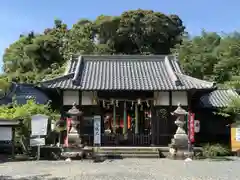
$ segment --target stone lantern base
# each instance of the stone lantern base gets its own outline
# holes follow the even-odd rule
[[[186,122],[185,121],[185,117],[187,114],[187,113],[182,107],[181,109],[181,105],[179,103],[178,108],[171,114],[177,116],[175,123],[177,126],[178,127],[169,147],[170,147],[169,152],[169,158],[174,159],[182,159],[191,158],[193,157],[193,153],[191,152],[189,152],[188,143],[188,136],[185,131],[183,127]]]
[[[166,156],[170,159],[177,160],[183,160],[187,158],[191,158],[192,160],[193,156],[193,152],[188,152],[188,150],[184,149],[180,149],[176,150],[176,149],[170,147],[168,156]]]
[[[169,145],[170,149],[169,147],[169,153],[168,158],[173,159],[179,160],[183,160],[187,158],[193,158],[193,152],[189,152],[188,147],[188,143],[187,136],[186,138],[178,139],[173,138],[171,144]]]

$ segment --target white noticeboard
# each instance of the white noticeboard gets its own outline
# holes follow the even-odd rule
[[[39,114],[32,116],[31,125],[31,130],[32,134],[30,135],[35,136],[47,135],[48,118],[48,116],[40,114]]]
[[[101,145],[101,116],[94,116],[94,144],[97,145]]]
[[[240,128],[236,128],[236,141],[240,141]]]
[[[195,129],[194,127],[195,133],[199,133],[200,131],[200,121],[199,120],[195,120],[194,123]]]
[[[0,141],[11,141],[12,139],[12,128],[10,127],[0,127]]]
[[[30,139],[30,146],[41,146],[45,145],[45,138],[33,138],[35,139]]]

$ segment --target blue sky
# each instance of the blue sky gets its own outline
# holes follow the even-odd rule
[[[162,12],[168,14],[178,14],[187,28],[187,30],[192,36],[200,33],[203,28],[208,31],[225,32],[231,32],[235,30],[240,30],[240,20],[239,22],[240,12],[239,10],[240,4],[239,0],[193,0],[121,0],[117,1],[107,0],[52,0],[40,0],[36,1],[30,0],[0,0],[0,22],[1,26],[0,31],[0,66],[4,49],[8,47],[13,42],[18,39],[19,35],[30,31],[42,32],[46,28],[52,26],[55,18],[58,18],[62,20],[70,26],[79,19],[84,18],[94,19],[96,17],[101,14],[112,15],[120,15],[123,11],[141,8],[142,9],[149,9]]]

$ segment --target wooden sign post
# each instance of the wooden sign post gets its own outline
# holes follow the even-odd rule
[[[41,146],[45,145],[45,138],[41,138],[41,136],[46,136],[47,134],[48,120],[48,116],[40,114],[37,114],[32,116],[31,127],[31,136],[34,138],[30,139],[30,146],[37,146],[37,160],[40,160],[40,150]]]

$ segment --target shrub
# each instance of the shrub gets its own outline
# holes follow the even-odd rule
[[[229,156],[231,153],[229,149],[229,148],[226,147],[220,144],[207,144],[203,146],[203,151],[202,153],[204,157],[209,158],[221,156]]]
[[[56,120],[56,116],[57,118],[59,114],[56,112],[52,111],[49,105],[49,104],[44,105],[35,103],[35,101],[33,100],[28,100],[26,104],[20,105],[14,102],[13,104],[9,105],[4,105],[0,106],[0,118],[9,119],[9,120],[16,119],[22,119],[22,125],[18,128],[16,130],[16,143],[24,141],[27,141],[27,143],[30,136],[31,128],[30,123],[31,125],[31,116],[32,116],[36,114],[43,114],[49,116],[49,119],[52,120]]]

